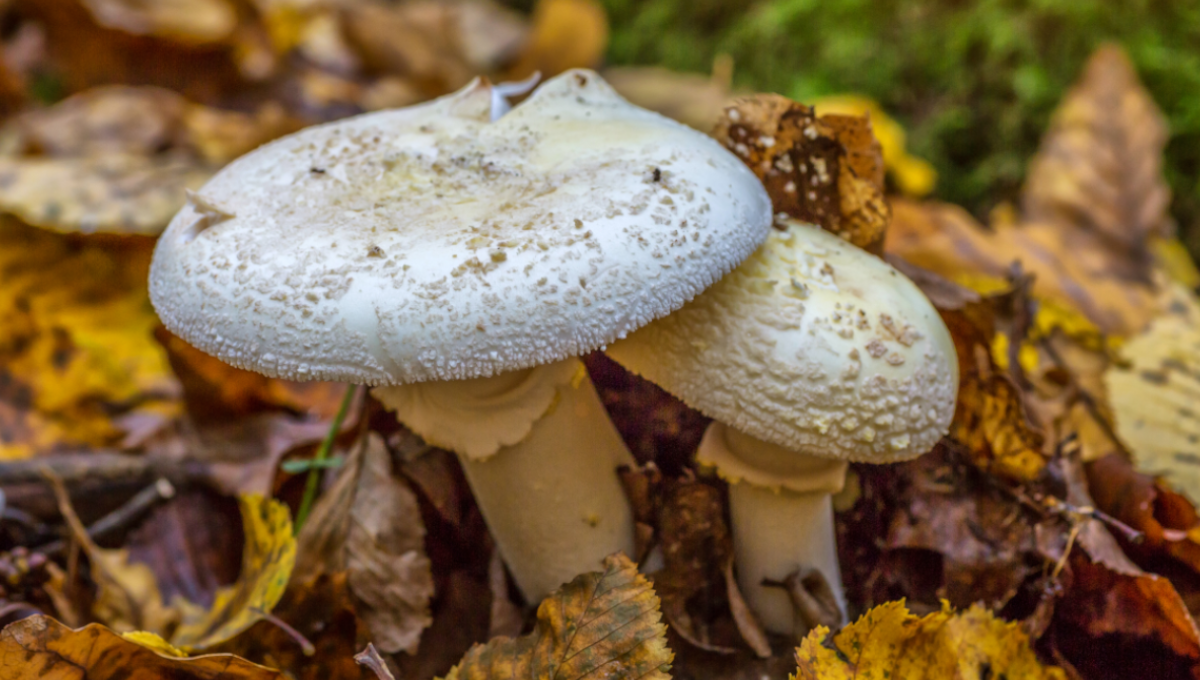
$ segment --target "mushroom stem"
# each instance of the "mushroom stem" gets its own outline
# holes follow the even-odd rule
[[[847,462],[800,454],[745,434],[715,421],[705,432],[697,456],[700,462],[717,467],[718,473],[730,482],[730,514],[739,584],[747,602],[768,631],[783,634],[794,633],[794,608],[785,590],[762,585],[764,580],[783,581],[794,572],[810,569],[820,570],[835,595],[839,612],[844,617],[845,605],[837,553],[831,495],[843,488]]]
[[[386,405],[397,410],[397,418],[429,442],[458,452],[464,472],[499,550],[526,599],[534,603],[580,573],[597,570],[606,556],[619,551],[634,555],[634,526],[631,509],[616,471],[619,466],[635,462],[607,415],[581,361],[572,359],[489,378],[377,388],[374,393]]]

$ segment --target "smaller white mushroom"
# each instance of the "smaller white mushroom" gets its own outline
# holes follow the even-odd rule
[[[798,570],[817,568],[832,587],[844,614],[830,495],[842,488],[848,461],[889,463],[925,454],[947,430],[954,412],[958,375],[953,339],[934,308],[914,284],[883,261],[818,228],[791,221],[727,277],[676,312],[645,327],[606,350],[616,360],[715,420],[703,438],[697,458],[730,482],[731,516],[739,581],[749,603],[771,632],[792,633],[794,612],[784,591],[762,586],[763,579],[780,581]]]

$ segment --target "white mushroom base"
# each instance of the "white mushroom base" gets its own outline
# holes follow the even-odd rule
[[[398,419],[429,442],[458,453],[468,481],[501,554],[526,599],[533,604],[578,574],[599,569],[604,557],[619,551],[634,555],[634,521],[616,469],[635,462],[610,420],[580,360],[572,359],[483,379],[416,384],[375,389],[375,397],[397,412]]]
[[[794,631],[794,607],[785,589],[761,585],[764,579],[779,581],[800,570],[815,569],[821,572],[836,597],[839,611],[844,619],[845,602],[838,560],[831,495],[843,488],[847,462],[805,455],[762,441],[714,421],[706,431],[697,455],[699,463],[716,467],[720,475],[730,482],[730,509],[738,582],[747,603],[768,632],[791,635]]]

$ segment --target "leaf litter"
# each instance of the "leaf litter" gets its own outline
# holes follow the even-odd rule
[[[588,0],[544,0],[527,16],[484,1],[381,3],[371,1],[189,0],[147,4],[112,0],[52,0],[22,4],[0,68],[0,312],[0,455],[72,472],[57,495],[24,468],[0,466],[5,522],[0,525],[1,611],[16,620],[0,633],[0,664],[18,656],[53,676],[84,663],[89,677],[115,677],[134,666],[163,677],[210,677],[216,663],[235,678],[361,678],[354,655],[372,642],[371,669],[382,678],[485,677],[520,670],[538,677],[827,678],[904,668],[907,677],[1111,677],[1142,673],[1190,676],[1200,663],[1200,640],[1190,610],[1200,605],[1192,396],[1196,357],[1195,272],[1172,235],[1160,160],[1167,133],[1157,110],[1118,47],[1100,48],[1052,120],[1018,205],[994,210],[987,228],[957,207],[886,195],[885,175],[908,196],[925,195],[935,178],[903,150],[903,131],[868,101],[850,97],[805,105],[776,96],[732,91],[732,65],[718,59],[711,76],[613,72],[625,95],[712,132],[763,178],[778,211],[812,221],[892,261],[933,299],[954,335],[963,377],[954,429],[931,454],[886,470],[855,466],[836,521],[847,595],[857,621],[834,633],[818,629],[799,642],[763,634],[737,592],[722,482],[694,469],[691,457],[708,420],[597,354],[585,358],[607,408],[643,467],[626,476],[639,524],[639,558],[650,578],[621,556],[570,583],[536,608],[513,593],[454,458],[405,432],[369,400],[357,404],[337,441],[345,462],[330,471],[315,516],[293,542],[287,508],[297,506],[300,485],[279,467],[282,459],[303,460],[326,430],[345,387],[269,380],[216,363],[158,327],[144,291],[151,240],[196,186],[240,153],[304,125],[445,94],[479,74],[507,78],[600,64],[608,38],[603,10]],[[164,468],[182,485],[179,496],[91,538],[98,521]],[[212,526],[179,543],[197,555],[173,558],[148,548],[200,509],[239,506],[244,528]],[[64,100],[43,108],[27,92],[33,82],[53,83]],[[200,579],[198,570],[224,563],[227,577]],[[195,649],[238,655],[179,657]]]

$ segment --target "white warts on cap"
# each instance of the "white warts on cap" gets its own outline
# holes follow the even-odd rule
[[[383,384],[484,377],[586,353],[678,308],[753,252],[770,231],[770,202],[757,178],[730,153],[709,137],[622,100],[596,73],[579,70],[548,80],[511,111],[492,123],[495,88],[479,80],[456,94],[416,107],[372,113],[304,130],[261,147],[223,168],[173,220],[157,247],[151,269],[150,296],[165,325],[188,342],[237,366],[278,377]]]
[[[953,415],[958,379],[957,358],[952,340],[940,316],[916,286],[879,259],[818,228],[790,221],[737,269],[681,309],[612,344],[606,352],[623,365],[668,390],[699,411],[746,434],[802,454],[876,463],[902,460],[926,453],[948,429]]]

